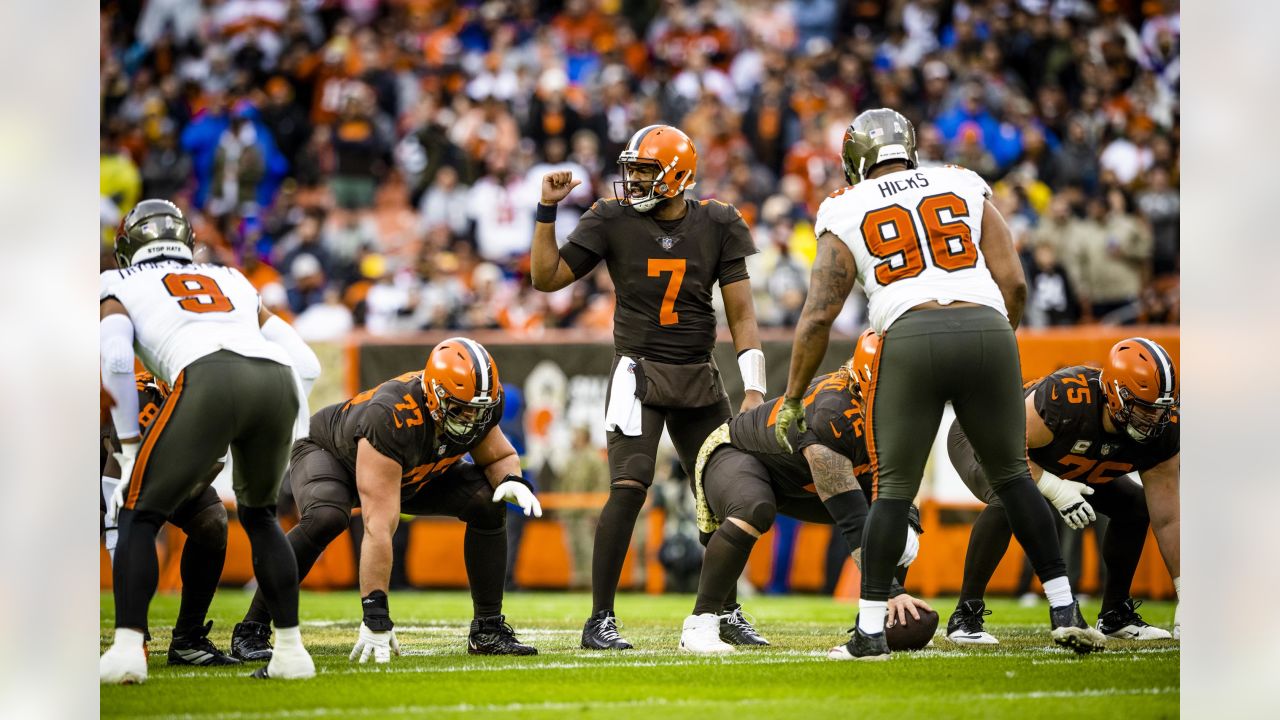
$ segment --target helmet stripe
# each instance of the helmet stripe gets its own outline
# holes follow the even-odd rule
[[[1161,384],[1159,397],[1171,399],[1173,394],[1175,371],[1170,357],[1162,347],[1145,338],[1135,336],[1134,341],[1143,346],[1156,359],[1156,363],[1160,370],[1160,380]]]
[[[657,128],[662,127],[661,125],[655,124],[643,128],[635,133],[632,138],[626,149],[629,151],[638,151],[641,143],[647,134]]]
[[[475,384],[477,395],[486,397],[490,394],[493,383],[493,370],[486,351],[476,341],[463,337],[457,338],[465,348],[466,347],[471,357],[476,379]]]

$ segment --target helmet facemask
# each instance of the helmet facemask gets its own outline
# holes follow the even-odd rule
[[[1152,403],[1139,399],[1127,387],[1113,380],[1115,396],[1118,401],[1118,409],[1113,410],[1112,417],[1116,425],[1123,428],[1128,436],[1138,442],[1147,442],[1160,435],[1171,421],[1172,414],[1177,408],[1177,400]]]
[[[664,199],[669,187],[665,180],[666,171],[656,160],[643,158],[627,158],[628,153],[624,152],[619,161],[622,179],[615,182],[615,193],[621,205],[633,207],[640,212],[648,212]]]
[[[480,439],[480,435],[491,423],[494,411],[498,405],[498,398],[476,398],[469,402],[452,396],[439,381],[431,380],[427,389],[437,400],[430,413],[440,431],[451,441],[458,444],[468,445]]]

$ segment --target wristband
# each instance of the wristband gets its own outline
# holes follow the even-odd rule
[[[550,205],[538,202],[535,218],[536,222],[541,223],[554,223],[556,219],[558,205],[554,204]]]
[[[392,630],[394,625],[389,615],[388,599],[386,593],[380,590],[375,590],[361,600],[363,612],[363,621],[366,627],[375,632],[387,632]]]
[[[750,348],[739,353],[737,358],[745,391],[755,390],[765,395],[766,387],[765,356],[761,350],[756,348]]]
[[[534,487],[529,481],[522,476],[518,475],[510,474],[503,479],[503,482],[516,482],[526,486],[531,492],[534,492]]]
[[[890,599],[907,593],[904,587],[895,577],[891,582],[889,595]]]

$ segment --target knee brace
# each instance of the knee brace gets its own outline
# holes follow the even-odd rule
[[[506,518],[506,503],[492,501],[492,493],[486,486],[472,496],[459,514],[459,519],[466,523],[468,527],[480,530],[496,530],[504,527]]]
[[[238,510],[238,516],[240,523],[247,533],[263,529],[277,522],[276,518],[275,505],[258,507],[240,506]]]
[[[302,514],[299,524],[299,528],[312,543],[320,547],[325,547],[336,538],[350,526],[351,518],[349,513],[339,508],[327,505],[313,505]]]
[[[183,529],[189,542],[193,542],[212,549],[225,549],[227,544],[228,520],[226,509],[222,504],[218,503],[206,507],[189,520]]]
[[[653,457],[639,453],[626,458],[622,464],[622,477],[615,478],[611,481],[615,484],[628,479],[633,480],[646,488],[652,485],[655,472],[655,461]]]
[[[767,532],[772,526],[776,517],[777,511],[776,503],[764,500],[755,500],[733,509],[729,512],[729,516],[745,521],[761,534]]]

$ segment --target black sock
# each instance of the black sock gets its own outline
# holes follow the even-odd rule
[[[175,637],[203,627],[207,612],[216,591],[225,562],[226,550],[224,530],[221,545],[216,547],[205,543],[203,538],[196,540],[188,537],[182,550],[180,570],[182,582],[180,608],[174,628]]]
[[[863,493],[859,490],[850,490],[835,495],[822,502],[833,519],[837,529],[843,537],[850,555],[861,547],[868,513],[868,507]]]
[[[958,604],[971,600],[982,600],[990,580],[1007,551],[1012,532],[1004,507],[988,505],[979,515],[972,528],[965,557],[962,584]]]
[[[148,628],[147,617],[149,605],[158,585],[159,571],[155,542],[158,531],[165,521],[164,517],[156,513],[145,511],[121,510],[118,524],[119,532],[113,571],[113,592],[116,604],[115,615],[117,628],[131,628],[146,632]]]
[[[299,582],[306,577],[326,547],[340,534],[345,526],[340,527],[330,524],[323,527],[316,527],[305,518],[287,533],[286,538],[292,550],[296,562]],[[255,594],[249,608],[243,621],[270,624],[272,617],[261,588]],[[322,532],[327,539],[321,544],[312,539],[312,533]]]
[[[255,575],[271,617],[277,627],[295,627],[299,624],[298,615],[299,579],[297,562],[292,548],[276,519],[274,506],[254,508],[241,506],[239,510],[239,519],[250,541]]]
[[[482,529],[468,525],[464,537],[464,560],[469,582],[475,618],[490,617],[501,614],[507,561],[507,545],[506,530],[504,526]]]
[[[735,582],[725,597],[721,611],[728,612],[737,607],[738,607],[737,596],[737,582]],[[716,534],[699,531],[699,541],[703,548],[706,549],[712,537]]]
[[[606,610],[612,610],[622,568],[638,515],[645,502],[646,492],[644,488],[628,484],[612,487],[607,501],[601,512],[596,530],[592,562],[593,614]]]
[[[896,568],[905,546],[907,526],[907,515],[911,501],[880,497],[871,504],[866,523],[863,547],[863,573],[861,598],[870,601],[888,601]]]
[[[709,540],[703,562],[693,614],[718,613],[726,606],[729,593],[734,590],[757,539],[734,523],[726,520]]]
[[[1103,613],[1119,608],[1129,597],[1133,578],[1136,571],[1147,535],[1148,523],[1145,519],[1136,521],[1111,519],[1102,541],[1102,556],[1106,569],[1106,578],[1101,609]]]
[[[1060,551],[1054,523],[1054,512],[1036,487],[1028,473],[995,489],[1004,508],[1014,536],[1025,551],[1042,583],[1066,576],[1066,567]]]

